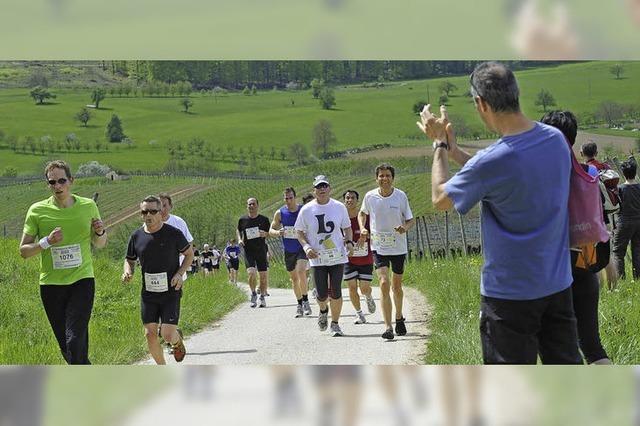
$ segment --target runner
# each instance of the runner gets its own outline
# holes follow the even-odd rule
[[[224,256],[228,263],[228,267],[230,276],[230,282],[237,285],[237,275],[239,268],[240,247],[236,243],[236,239],[231,239],[228,246],[224,249]]]
[[[313,298],[317,301],[317,293],[314,280],[313,279],[313,275],[309,273],[310,271],[310,264],[311,263],[307,262],[306,271],[305,270],[306,276],[307,286],[310,290]],[[304,206],[315,198],[313,193],[308,193],[302,197],[302,202]]]
[[[192,275],[198,273],[199,269],[199,261],[200,253],[196,246],[194,245],[193,244],[194,254],[193,259],[190,267],[187,272]]]
[[[164,354],[158,338],[159,332],[165,341],[171,344],[175,361],[180,362],[184,359],[186,352],[182,338],[177,329],[180,312],[180,301],[182,293],[183,275],[193,258],[193,250],[181,231],[163,222],[160,214],[161,202],[157,196],[147,196],[140,205],[140,212],[145,224],[132,233],[128,245],[122,278],[122,282],[129,282],[133,276],[136,259],[140,262],[142,273],[141,308],[141,316],[150,353],[158,365],[166,364]],[[184,256],[180,263],[180,253]]]
[[[208,276],[213,270],[213,253],[210,249],[210,245],[205,243],[203,246],[203,250],[201,254],[201,263],[205,276]]]
[[[39,279],[41,299],[50,324],[64,358],[68,364],[91,364],[88,357],[89,341],[88,328],[94,300],[95,282],[91,251],[91,245],[97,248],[105,247],[107,240],[106,232],[97,207],[94,201],[71,193],[73,181],[69,166],[63,161],[52,161],[47,164],[44,171],[52,196],[45,200],[32,204],[26,215],[20,247],[20,255],[25,259],[40,254],[40,275]]]
[[[157,196],[161,199],[162,207],[161,213],[163,222],[176,228],[180,230],[183,234],[189,243],[192,244],[194,239],[189,230],[186,222],[180,217],[176,215],[170,214],[173,207],[172,200],[171,196],[167,193],[162,192]],[[186,272],[183,276],[183,280],[184,282],[187,278]],[[182,254],[180,257],[180,264],[183,260]]]
[[[354,324],[362,324],[366,323],[366,318],[361,308],[360,297],[358,293],[358,284],[365,297],[367,304],[368,312],[371,314],[375,312],[376,308],[375,302],[372,296],[371,282],[373,278],[373,259],[368,238],[362,237],[364,240],[362,244],[358,244],[354,249],[353,256],[349,257],[349,261],[345,267],[344,278],[348,285],[351,303],[356,311],[357,318]],[[359,241],[361,237],[360,229],[357,217],[359,212],[358,205],[359,195],[357,191],[349,189],[343,195],[343,199],[349,215],[354,241]],[[369,219],[367,218],[365,226],[369,230]]]
[[[302,247],[298,241],[294,226],[301,207],[296,201],[296,194],[294,188],[288,186],[283,193],[285,205],[275,212],[270,231],[271,236],[281,236],[283,240],[285,264],[286,268],[289,273],[295,297],[297,301],[296,318],[311,314],[312,313],[308,299],[308,295],[306,269],[308,264],[308,260]]]
[[[342,307],[341,285],[344,269],[344,264],[348,262],[346,245],[351,255],[353,251],[352,233],[346,206],[334,199],[330,198],[331,188],[328,179],[323,175],[318,175],[313,182],[316,199],[303,206],[300,210],[294,227],[298,233],[298,239],[311,263],[317,291],[320,310],[318,325],[321,331],[327,330],[329,305],[331,309],[332,320],[330,330],[334,337],[344,335],[338,323]],[[329,295],[329,303],[326,302]]]
[[[265,216],[258,214],[259,205],[257,198],[249,198],[247,201],[247,208],[248,214],[240,218],[238,223],[237,232],[238,240],[240,244],[244,248],[245,260],[248,276],[248,283],[252,292],[250,303],[250,307],[256,307],[258,298],[256,290],[257,280],[257,275],[259,275],[260,289],[260,303],[259,307],[266,308],[266,303],[265,296],[267,295],[268,281],[268,264],[266,239],[269,234],[270,224],[269,219]]]
[[[219,271],[220,267],[221,252],[220,254],[220,252],[215,245],[214,245],[211,251],[212,257],[211,255],[213,273],[215,274]]]
[[[403,301],[402,278],[407,250],[407,240],[406,233],[415,223],[406,194],[393,186],[395,175],[394,166],[384,163],[378,166],[375,171],[378,188],[370,191],[364,197],[358,218],[361,231],[361,237],[358,243],[361,248],[370,232],[365,227],[368,216],[370,220],[371,232],[371,245],[378,277],[380,281],[381,297],[381,302],[386,331],[381,335],[385,339],[392,340],[394,336],[391,319],[393,306],[390,295],[390,288],[393,287],[393,299],[396,309],[395,316],[396,322],[395,333],[401,336],[406,335],[405,319],[402,312]],[[389,279],[389,265],[393,273],[392,284]]]

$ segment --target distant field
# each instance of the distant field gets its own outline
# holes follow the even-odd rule
[[[28,94],[28,89],[0,89],[0,128],[5,134],[20,137],[31,136],[38,139],[46,135],[59,140],[72,131],[83,141],[104,140],[104,129],[112,114],[118,114],[123,122],[124,131],[136,143],[132,149],[110,143],[108,152],[66,152],[50,154],[16,154],[0,144],[0,172],[8,165],[16,166],[22,174],[32,174],[46,158],[53,156],[68,159],[74,166],[92,159],[128,170],[158,170],[163,168],[169,158],[164,146],[170,139],[187,142],[196,137],[201,138],[219,154],[227,151],[230,147],[269,151],[273,145],[278,151],[277,159],[264,158],[259,161],[274,169],[291,167],[291,161],[279,160],[279,150],[299,141],[310,146],[312,128],[321,118],[331,121],[337,140],[336,150],[387,142],[395,146],[410,146],[418,144],[421,138],[416,127],[412,107],[417,100],[429,100],[435,104],[439,95],[437,87],[445,78],[428,80],[391,83],[383,88],[363,88],[359,86],[341,86],[336,88],[337,105],[330,111],[322,110],[309,91],[261,91],[255,96],[247,96],[237,93],[219,97],[192,95],[194,106],[189,114],[182,113],[178,97],[128,98],[106,98],[86,129],[73,120],[73,115],[82,107],[90,103],[90,92],[67,89],[51,89],[57,96],[50,105],[36,106]],[[610,62],[590,62],[522,71],[517,73],[521,89],[521,102],[524,112],[533,118],[539,118],[543,111],[534,105],[536,94],[543,87],[553,94],[559,107],[573,110],[579,117],[593,113],[599,103],[605,100],[613,100],[622,104],[637,103],[640,78],[640,62],[626,62],[624,79],[615,80],[609,72]],[[483,127],[475,112],[471,99],[462,95],[468,88],[468,76],[446,78],[459,88],[449,99],[448,108],[451,115],[465,121],[472,129],[483,132]],[[238,169],[237,163],[214,160],[220,170]]]

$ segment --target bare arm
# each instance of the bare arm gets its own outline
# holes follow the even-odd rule
[[[135,262],[136,261],[125,258],[123,267],[122,282],[129,282],[133,276],[135,267]]]
[[[272,221],[270,230],[269,231],[269,235],[274,237],[278,237],[284,235],[284,231],[283,227],[281,223],[281,215],[279,210],[277,210],[274,215],[273,221]]]
[[[23,234],[19,249],[21,257],[25,259],[31,257],[40,253],[44,250],[38,241],[36,241],[36,237],[27,234]],[[49,245],[53,245],[63,240],[63,233],[60,227],[56,227],[46,238],[46,240]]]
[[[453,202],[446,193],[445,189],[445,185],[448,179],[449,171],[447,149],[439,148],[434,151],[432,170],[432,205],[438,210],[448,210],[453,206]],[[440,142],[437,139],[436,142]]]
[[[307,240],[304,231],[297,230],[297,238],[299,242],[303,247],[304,250],[306,254],[309,259],[314,259],[318,257],[318,254],[312,249]]]
[[[106,246],[107,240],[107,236],[106,229],[103,222],[100,219],[92,218],[92,230],[93,232],[91,241],[93,246],[97,248],[102,248]]]

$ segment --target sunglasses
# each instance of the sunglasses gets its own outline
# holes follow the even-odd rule
[[[329,185],[325,183],[323,183],[316,185],[315,188],[318,189],[324,189],[329,187]]]
[[[61,178],[57,179],[51,179],[47,180],[48,184],[52,186],[56,184],[57,183],[63,185],[61,184],[65,184],[68,180],[67,178]]]
[[[140,212],[143,216],[148,214],[155,215],[160,212],[158,211],[160,210],[153,209],[149,209],[151,210],[141,210]]]

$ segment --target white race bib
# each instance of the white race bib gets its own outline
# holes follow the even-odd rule
[[[237,258],[237,253],[235,252],[229,252],[230,259],[231,258],[233,259]]]
[[[287,239],[297,239],[297,234],[293,226],[285,226],[284,229],[284,235],[283,237]]]
[[[344,258],[343,253],[338,247],[333,249],[323,249],[318,252],[320,264],[323,265],[328,265],[337,263]]]
[[[53,268],[57,270],[62,269],[68,269],[77,267],[82,264],[82,258],[80,244],[75,244],[71,245],[58,247],[52,246],[51,249],[51,253],[53,261]]]
[[[247,228],[245,232],[246,232],[246,235],[247,239],[252,239],[259,238],[260,236],[259,227],[254,227],[250,228]]]
[[[368,256],[369,251],[368,248],[368,244],[364,244],[361,248],[356,244],[354,248],[352,257],[364,257]]]
[[[394,248],[396,245],[396,238],[397,234],[394,232],[379,232],[373,234],[373,238],[378,248]]]
[[[145,281],[145,289],[150,292],[164,292],[168,291],[168,281],[167,272],[161,273],[144,273]]]

